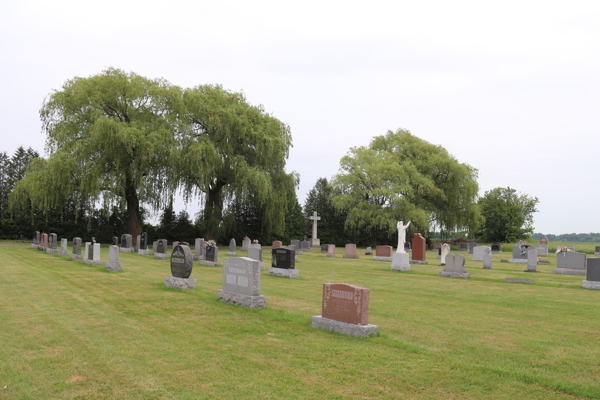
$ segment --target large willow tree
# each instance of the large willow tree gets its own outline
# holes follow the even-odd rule
[[[224,200],[246,196],[250,189],[265,211],[265,222],[269,228],[283,231],[287,195],[277,196],[293,190],[297,177],[293,174],[286,174],[284,169],[292,139],[288,127],[258,107],[250,106],[242,94],[228,92],[217,86],[201,86],[191,89],[182,89],[161,79],[152,80],[116,69],[109,69],[100,74],[87,78],[74,78],[48,97],[40,110],[49,158],[35,161],[24,179],[18,183],[12,196],[12,205],[25,204],[30,197],[36,208],[46,210],[71,196],[92,209],[99,202],[108,207],[117,203],[127,207],[129,231],[134,237],[141,232],[140,204],[144,203],[156,210],[166,206],[178,189],[183,189],[187,201],[198,195],[205,201],[208,238],[217,238]]]
[[[345,226],[351,230],[364,232],[370,235],[372,245],[378,229],[387,229],[391,235],[396,229],[396,221],[401,220],[405,223],[411,220],[416,231],[427,232],[433,226],[438,226],[447,231],[461,227],[476,229],[480,217],[476,201],[478,189],[477,179],[477,170],[466,164],[460,163],[441,146],[434,145],[416,137],[406,130],[399,129],[395,132],[389,131],[386,135],[375,137],[368,147],[354,147],[340,161],[340,172],[332,182],[334,189],[333,203],[339,209],[349,210]]]

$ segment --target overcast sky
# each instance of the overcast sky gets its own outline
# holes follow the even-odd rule
[[[317,1],[238,1],[16,1],[7,0],[0,6],[0,88],[0,132],[2,139],[0,150],[12,154],[19,145],[45,151],[38,111],[46,95],[72,77],[94,75],[111,66],[186,87],[209,83],[245,93],[251,104],[259,104],[291,127],[294,142],[286,168],[301,174],[299,197],[301,204],[319,177],[330,178],[338,172],[340,159],[351,146],[366,146],[373,137],[401,127],[432,143],[442,145],[460,161],[479,169],[480,195],[495,187],[510,187],[540,199],[534,223],[536,233],[600,232],[599,177],[600,129],[600,1],[500,1],[389,1],[385,2]],[[188,204],[187,211],[193,215],[200,207]]]

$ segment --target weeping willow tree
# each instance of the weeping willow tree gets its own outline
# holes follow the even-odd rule
[[[181,144],[180,171],[180,184],[186,197],[201,196],[204,202],[203,218],[207,237],[216,239],[223,219],[223,207],[232,200],[255,202],[263,211],[263,226],[266,232],[284,234],[285,212],[299,179],[297,174],[284,172],[292,141],[289,126],[265,112],[263,108],[250,105],[243,94],[224,90],[221,86],[204,85],[185,90],[184,97],[186,112],[184,119],[190,128]]]
[[[69,197],[73,197],[80,203],[92,208],[100,201],[106,209],[116,204],[127,208],[129,233],[135,236],[142,230],[140,203],[144,202],[156,209],[164,206],[176,188],[176,179],[173,174],[178,141],[185,133],[178,120],[183,106],[181,89],[163,80],[150,80],[135,74],[111,68],[98,75],[87,78],[75,78],[66,82],[63,87],[48,96],[40,111],[43,129],[46,134],[46,150],[49,155],[48,159],[36,159],[23,179],[18,182],[11,196],[11,207],[25,205],[29,198],[37,209],[46,210],[63,202]]]

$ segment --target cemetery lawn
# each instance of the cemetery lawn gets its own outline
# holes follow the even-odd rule
[[[440,266],[433,251],[428,252],[429,265],[413,265],[410,272],[391,272],[391,262],[374,261],[360,250],[360,259],[342,259],[343,249],[338,249],[337,258],[328,258],[317,250],[298,256],[299,279],[290,279],[268,276],[266,269],[261,272],[261,294],[267,296],[267,309],[252,310],[216,301],[216,291],[222,287],[222,267],[207,267],[195,262],[192,277],[198,279],[196,291],[180,291],[164,288],[163,278],[170,274],[169,261],[128,253],[120,254],[125,271],[117,273],[20,246],[0,246],[0,399],[343,399],[347,398],[428,399],[560,399],[600,398],[600,292],[580,288],[581,276],[552,275],[556,256],[544,257],[551,265],[538,265],[539,273],[524,273],[525,265],[498,262],[512,256],[507,252],[493,255],[493,269],[487,270],[467,256],[466,268],[473,276],[468,280],[439,277]],[[381,335],[368,339],[353,338],[311,328],[311,316],[321,314],[322,283],[343,282],[370,288],[369,322],[380,326]],[[508,278],[536,279],[534,284],[503,283]],[[270,266],[270,249],[265,249],[265,266]],[[227,248],[220,248],[220,262],[227,256]],[[107,248],[102,247],[101,260],[107,260]]]

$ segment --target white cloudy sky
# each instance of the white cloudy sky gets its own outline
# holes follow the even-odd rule
[[[373,136],[384,134],[388,129],[404,128],[423,139],[445,147],[459,160],[479,169],[480,194],[497,186],[508,186],[541,199],[535,219],[536,232],[555,233],[600,231],[598,160],[600,156],[600,1],[361,1],[113,1],[4,1],[0,7],[0,119],[1,151],[13,152],[18,145],[31,146],[43,153],[44,141],[37,112],[46,95],[74,76],[90,76],[112,66],[153,78],[162,77],[182,87],[216,82],[233,91],[243,90],[252,104],[263,104],[267,110],[291,126],[294,144],[287,167],[301,174],[299,196],[302,202],[319,177],[331,178],[338,171],[339,160],[351,146],[367,145]],[[199,206],[187,205],[191,215]]]

